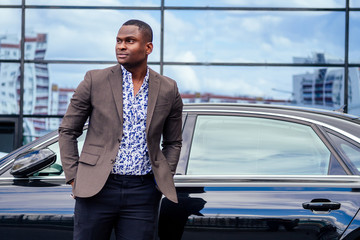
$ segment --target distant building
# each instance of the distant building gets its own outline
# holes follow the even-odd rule
[[[76,89],[68,88],[60,88],[57,84],[53,84],[52,86],[51,95],[51,114],[54,115],[63,115],[65,114],[71,98],[75,90]],[[58,118],[55,118],[51,119],[51,129],[57,129],[61,122],[61,119]]]
[[[47,64],[31,63],[26,63],[24,71],[24,95],[23,114],[46,115],[50,113],[50,82],[48,68]],[[1,90],[0,97],[1,107],[0,114],[19,114],[20,88],[20,65],[16,63],[0,63],[0,80]],[[27,33],[25,39],[25,47],[24,51],[25,59],[30,59],[43,60],[45,56],[47,44],[47,34]],[[19,59],[21,54],[20,42],[16,35],[5,35],[0,37],[0,54],[3,59]],[[29,136],[31,141],[33,136],[40,136],[46,134],[49,124],[49,119],[45,118],[36,118],[28,119],[24,119],[24,136]]]
[[[18,102],[19,98],[18,89],[20,72],[19,71],[19,64],[9,63],[1,63],[0,66],[0,114],[14,114],[19,112]],[[0,34],[0,57],[3,59],[20,59],[20,46],[18,41],[15,35],[9,35],[1,36]]]
[[[344,68],[330,68],[318,67],[313,72],[293,75],[293,100],[296,105],[304,105],[323,108],[332,110],[341,108],[344,102]],[[348,109],[349,113],[360,115],[360,101],[359,68],[349,68],[349,81],[348,102],[349,104]],[[325,55],[321,53],[315,53],[313,57],[309,58],[293,58],[294,63],[342,63],[342,61],[338,60],[325,59]]]

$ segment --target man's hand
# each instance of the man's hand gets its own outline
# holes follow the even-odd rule
[[[73,190],[74,187],[74,180],[73,180],[69,183],[72,187]],[[75,199],[75,197],[73,193],[70,194],[73,199]]]

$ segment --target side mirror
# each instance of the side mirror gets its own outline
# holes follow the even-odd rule
[[[44,148],[46,149],[33,150],[24,153],[16,157],[10,173],[14,176],[17,177],[26,177],[30,176],[39,171],[53,164],[56,160],[56,154],[52,151],[50,149]]]

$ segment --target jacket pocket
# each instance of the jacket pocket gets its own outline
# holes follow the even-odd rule
[[[98,160],[103,153],[104,152],[104,148],[99,146],[89,145],[85,146],[84,145],[82,152],[80,156],[79,162],[87,164],[92,166],[96,165]]]

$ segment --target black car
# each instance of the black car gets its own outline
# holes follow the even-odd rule
[[[360,239],[360,121],[358,117],[337,112],[302,108],[267,105],[217,104],[192,104],[184,106],[183,117],[183,145],[175,179],[180,204],[175,204],[163,197],[159,214],[158,235],[160,239],[278,239],[347,239]],[[60,161],[57,132],[53,132],[11,153],[0,160],[0,239],[72,239],[72,232],[74,200],[70,197],[71,187],[66,185]],[[78,138],[80,151],[86,134],[86,126],[83,135]]]

